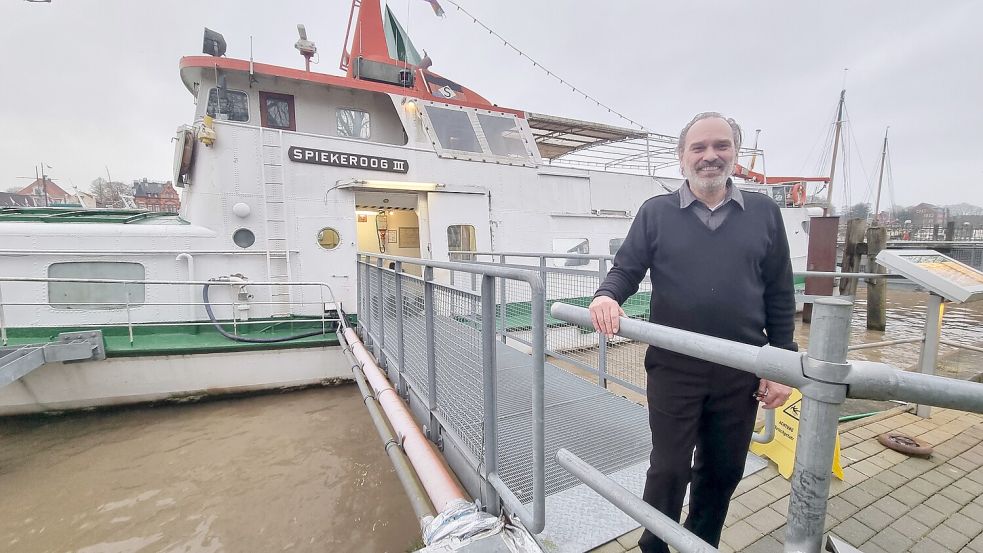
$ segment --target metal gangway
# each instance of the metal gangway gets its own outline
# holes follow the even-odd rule
[[[358,260],[359,324],[363,339],[369,344],[432,441],[438,444],[470,493],[491,513],[505,512],[542,538],[558,517],[571,516],[568,503],[553,501],[584,482],[682,552],[715,550],[645,504],[625,487],[627,470],[646,463],[650,447],[645,408],[609,390],[613,383],[628,391],[635,382],[604,371],[605,350],[628,349],[633,344],[649,344],[730,366],[799,388],[804,398],[785,551],[819,551],[822,544],[825,509],[839,409],[846,397],[904,401],[983,412],[983,385],[902,371],[883,363],[847,360],[851,303],[837,298],[816,298],[808,352],[797,353],[766,346],[760,348],[655,325],[643,321],[641,312],[622,320],[619,338],[599,341],[591,327],[584,297],[554,288],[564,274],[592,291],[603,274],[605,259],[594,258],[588,271],[549,267],[543,255],[536,266],[476,262],[473,254],[461,254],[467,262],[441,262],[361,253]],[[604,516],[576,524],[604,524]],[[831,537],[831,547],[848,545]],[[597,379],[594,384],[574,372]],[[575,298],[572,306],[561,299]],[[591,367],[590,358],[601,367]]]

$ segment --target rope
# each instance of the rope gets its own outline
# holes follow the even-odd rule
[[[510,48],[520,55],[528,60],[536,67],[544,71],[546,75],[555,79],[565,86],[570,88],[574,92],[581,95],[587,100],[591,102],[633,125],[644,131],[648,132],[648,130],[644,125],[625,115],[594,97],[576,86],[549,69],[539,62],[528,55],[465,9],[460,6],[455,0],[446,0],[451,4],[459,11],[471,18],[473,22],[486,30],[493,36],[502,41],[504,46]]]

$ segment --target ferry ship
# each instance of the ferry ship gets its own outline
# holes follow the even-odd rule
[[[650,196],[673,192],[683,180],[658,175],[677,164],[674,136],[497,106],[473,90],[432,71],[391,11],[374,0],[353,1],[339,76],[309,70],[315,45],[302,33],[296,46],[307,62],[303,70],[225,56],[225,38],[206,29],[203,54],[180,59],[180,77],[195,104],[192,122],[177,128],[173,183],[183,189],[181,213],[53,207],[0,209],[0,321],[4,370],[0,385],[0,415],[55,411],[309,385],[352,377],[334,333],[339,317],[356,317],[356,251],[435,260],[462,259],[474,251],[526,251],[603,254],[616,253],[638,207]],[[805,270],[810,209],[792,194],[795,183],[748,179],[741,187],[769,194],[781,205],[795,270]]]

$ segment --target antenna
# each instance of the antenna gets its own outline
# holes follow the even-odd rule
[[[299,36],[299,40],[295,43],[295,47],[305,59],[305,68],[308,73],[310,70],[310,61],[311,59],[317,51],[315,43],[309,40],[308,39],[305,27],[303,24],[298,24],[297,27]]]

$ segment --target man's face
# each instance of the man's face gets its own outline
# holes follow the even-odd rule
[[[727,179],[733,174],[736,156],[733,132],[730,126],[725,120],[718,118],[709,118],[698,121],[689,129],[680,161],[682,172],[693,188],[709,193],[717,191],[724,187]]]

